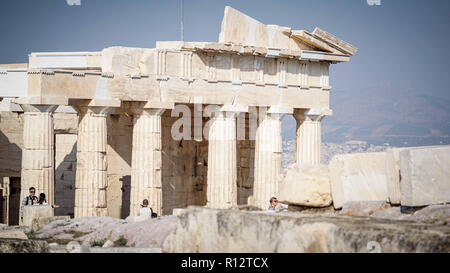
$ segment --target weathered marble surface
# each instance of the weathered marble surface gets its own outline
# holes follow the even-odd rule
[[[428,252],[433,253],[450,251],[450,229],[448,225],[435,225],[405,221],[387,220],[364,217],[335,216],[331,215],[307,215],[293,212],[279,213],[253,212],[245,212],[234,210],[217,210],[202,208],[190,208],[184,213],[179,215],[179,221],[176,229],[166,240],[163,246],[164,252],[295,252],[420,252]]]
[[[449,166],[450,158],[450,146],[437,147],[417,149],[410,149],[401,151],[399,155],[400,163],[400,176],[401,204],[405,206],[420,206],[445,203],[450,201],[450,170]]]
[[[54,216],[54,212],[52,206],[48,205],[34,205],[30,206],[24,206],[23,210],[23,223],[20,224],[27,227],[31,227],[33,223],[33,220],[39,218],[52,217]]]
[[[329,165],[333,204],[335,208],[341,208],[345,202],[352,201],[386,201],[388,198],[388,194],[386,172],[386,153],[362,153],[360,154],[351,154],[334,156]]]
[[[62,242],[66,244],[71,241],[75,241],[84,246],[90,246],[94,244],[98,244],[102,245],[108,240],[115,242],[122,239],[122,244],[127,247],[148,248],[161,248],[164,241],[168,234],[175,229],[177,220],[176,216],[164,216],[160,218],[149,219],[137,222],[128,222],[123,220],[105,216],[98,217],[95,216],[91,217],[86,217],[67,220],[60,220],[52,222],[33,235],[39,239],[50,239]]]
[[[324,207],[328,206],[332,203],[330,182],[328,168],[327,166],[321,166],[305,164],[295,164],[290,166],[284,171],[280,177],[278,199],[281,203],[297,205],[313,207]],[[268,207],[268,200],[265,201]]]
[[[33,240],[11,239],[0,239],[0,253],[46,253],[50,252],[47,242],[39,240]]]

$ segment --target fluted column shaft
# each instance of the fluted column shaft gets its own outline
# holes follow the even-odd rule
[[[24,110],[23,121],[24,122],[23,135],[22,163],[21,178],[21,201],[29,194],[29,187],[35,187],[37,197],[41,193],[45,193],[48,204],[54,204],[54,144],[53,111],[58,107],[55,105],[21,105]]]
[[[281,114],[267,113],[262,117],[260,117],[258,127],[256,131],[255,148],[255,175],[254,179],[253,196],[249,199],[251,205],[264,209],[268,208],[270,198],[276,196],[278,192],[278,178],[282,168],[282,145],[281,122],[283,115]]]
[[[75,198],[75,218],[90,216],[107,216],[107,159],[106,155],[107,143],[107,131],[106,122],[107,114],[110,109],[109,107],[77,107],[79,114],[79,119],[77,145],[77,162]]]
[[[324,115],[309,115],[304,112],[296,112],[294,115],[297,121],[296,144],[296,162],[306,164],[319,165],[321,161],[321,121]]]
[[[236,139],[236,113],[219,111],[214,114],[210,121],[209,133],[207,187],[207,207],[223,209],[237,206],[237,184]]]
[[[140,205],[144,199],[148,199],[150,208],[160,216],[162,212],[162,189],[161,166],[162,162],[161,149],[161,116],[165,109],[149,109],[143,110],[141,114],[134,116],[132,155],[131,189],[130,198],[130,215],[134,216],[138,215]]]

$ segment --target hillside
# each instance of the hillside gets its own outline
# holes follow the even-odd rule
[[[331,90],[331,106],[334,115],[323,120],[323,142],[341,143],[352,140],[366,141],[371,144],[378,145],[388,144],[392,146],[411,146],[445,144],[450,144],[450,99],[436,97],[413,90],[384,87],[385,88],[370,88],[358,90]],[[295,138],[295,119],[288,118],[283,121],[283,138],[288,139]]]

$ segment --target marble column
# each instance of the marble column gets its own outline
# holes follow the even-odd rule
[[[307,110],[297,110],[294,112],[294,116],[297,122],[296,145],[296,162],[303,164],[319,165],[321,161],[321,120],[323,119],[324,115],[317,111]]]
[[[111,108],[110,107],[90,106],[76,107],[79,114],[79,119],[77,145],[77,159],[75,199],[75,218],[90,216],[107,216],[107,159],[106,155],[107,143],[107,131],[106,122],[107,114]]]
[[[236,136],[236,112],[219,111],[214,113],[209,123],[208,152],[207,192],[207,207],[221,209],[231,208],[237,206],[237,187]]]
[[[161,217],[162,209],[162,189],[161,166],[162,162],[161,149],[161,116],[165,109],[143,109],[139,114],[134,115],[134,119],[132,151],[132,165],[131,182],[130,205],[130,215],[136,216],[144,199],[149,199],[149,205],[156,214]]]
[[[21,201],[29,194],[29,187],[35,187],[37,197],[41,193],[45,193],[48,204],[54,204],[54,139],[53,116],[53,112],[57,107],[57,105],[34,105],[28,104],[26,105],[21,105],[24,111],[23,120],[23,138],[22,159],[21,182]]]
[[[255,168],[253,194],[249,199],[249,204],[250,204],[264,210],[268,208],[270,198],[276,196],[278,192],[278,178],[282,168],[282,144],[281,121],[284,114],[274,113],[262,113],[262,115],[259,119],[259,123],[256,131],[255,148]]]

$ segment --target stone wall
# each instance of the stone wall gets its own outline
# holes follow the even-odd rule
[[[23,127],[23,122],[21,113],[9,112],[0,112],[0,177],[21,177],[21,166],[23,139],[22,135]]]

